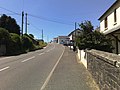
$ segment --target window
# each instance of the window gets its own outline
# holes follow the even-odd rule
[[[116,24],[117,20],[116,10],[116,8],[114,11],[114,21]]]
[[[107,17],[105,19],[105,28],[106,30],[108,26]]]

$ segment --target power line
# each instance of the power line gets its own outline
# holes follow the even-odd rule
[[[11,10],[4,8],[0,6],[0,8],[10,12],[17,15],[22,15]]]
[[[62,24],[68,25],[72,25],[74,24],[70,24],[63,22],[55,20],[52,20],[41,16],[37,16],[30,14],[28,14],[29,16],[40,19],[51,22]]]
[[[38,31],[40,31],[38,30],[42,31],[42,29],[40,29],[37,27],[32,23],[28,20],[28,23],[34,28]]]
[[[74,25],[72,24],[63,22],[56,20],[49,19],[45,17],[33,15],[32,14],[28,14],[29,16],[43,20],[56,23],[68,25]],[[10,12],[16,15],[21,15],[21,14],[13,11],[0,6],[0,8]]]

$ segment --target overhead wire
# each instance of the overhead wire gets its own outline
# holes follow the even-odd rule
[[[69,25],[74,25],[72,24],[63,22],[55,20],[49,19],[45,17],[33,15],[32,14],[28,14],[29,16],[40,19],[51,22],[62,24]]]
[[[17,15],[22,15],[13,11],[0,6],[0,8],[10,12]]]
[[[47,18],[42,16],[38,16],[30,14],[28,14],[29,16],[43,20],[56,23],[68,25],[72,25],[73,27],[73,24],[67,23],[61,21],[50,19]],[[21,15],[21,14],[13,11],[0,6],[0,8],[12,13],[14,14],[12,15]],[[24,10],[24,5],[23,8]]]

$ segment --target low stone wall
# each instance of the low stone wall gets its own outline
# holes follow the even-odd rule
[[[98,85],[99,85],[100,89],[101,90],[120,90],[120,56],[119,56],[115,54],[105,52],[101,51],[93,50],[86,50],[87,56],[87,68],[92,75]]]

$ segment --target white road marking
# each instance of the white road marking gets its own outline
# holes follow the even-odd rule
[[[0,60],[8,59],[12,57],[4,57],[6,58],[1,58]]]
[[[45,52],[49,52],[55,48],[55,44],[54,47],[50,49],[47,51]]]
[[[46,54],[44,53],[40,53],[39,55]]]
[[[0,72],[5,70],[11,67],[8,67],[10,66],[0,69]]]
[[[61,55],[58,60],[49,74],[45,81],[40,90],[43,90],[45,88],[49,81],[53,73],[60,61],[64,53],[65,50],[65,46],[64,49]]]
[[[36,57],[34,56],[32,57],[31,57],[20,62],[25,62],[34,58]]]

